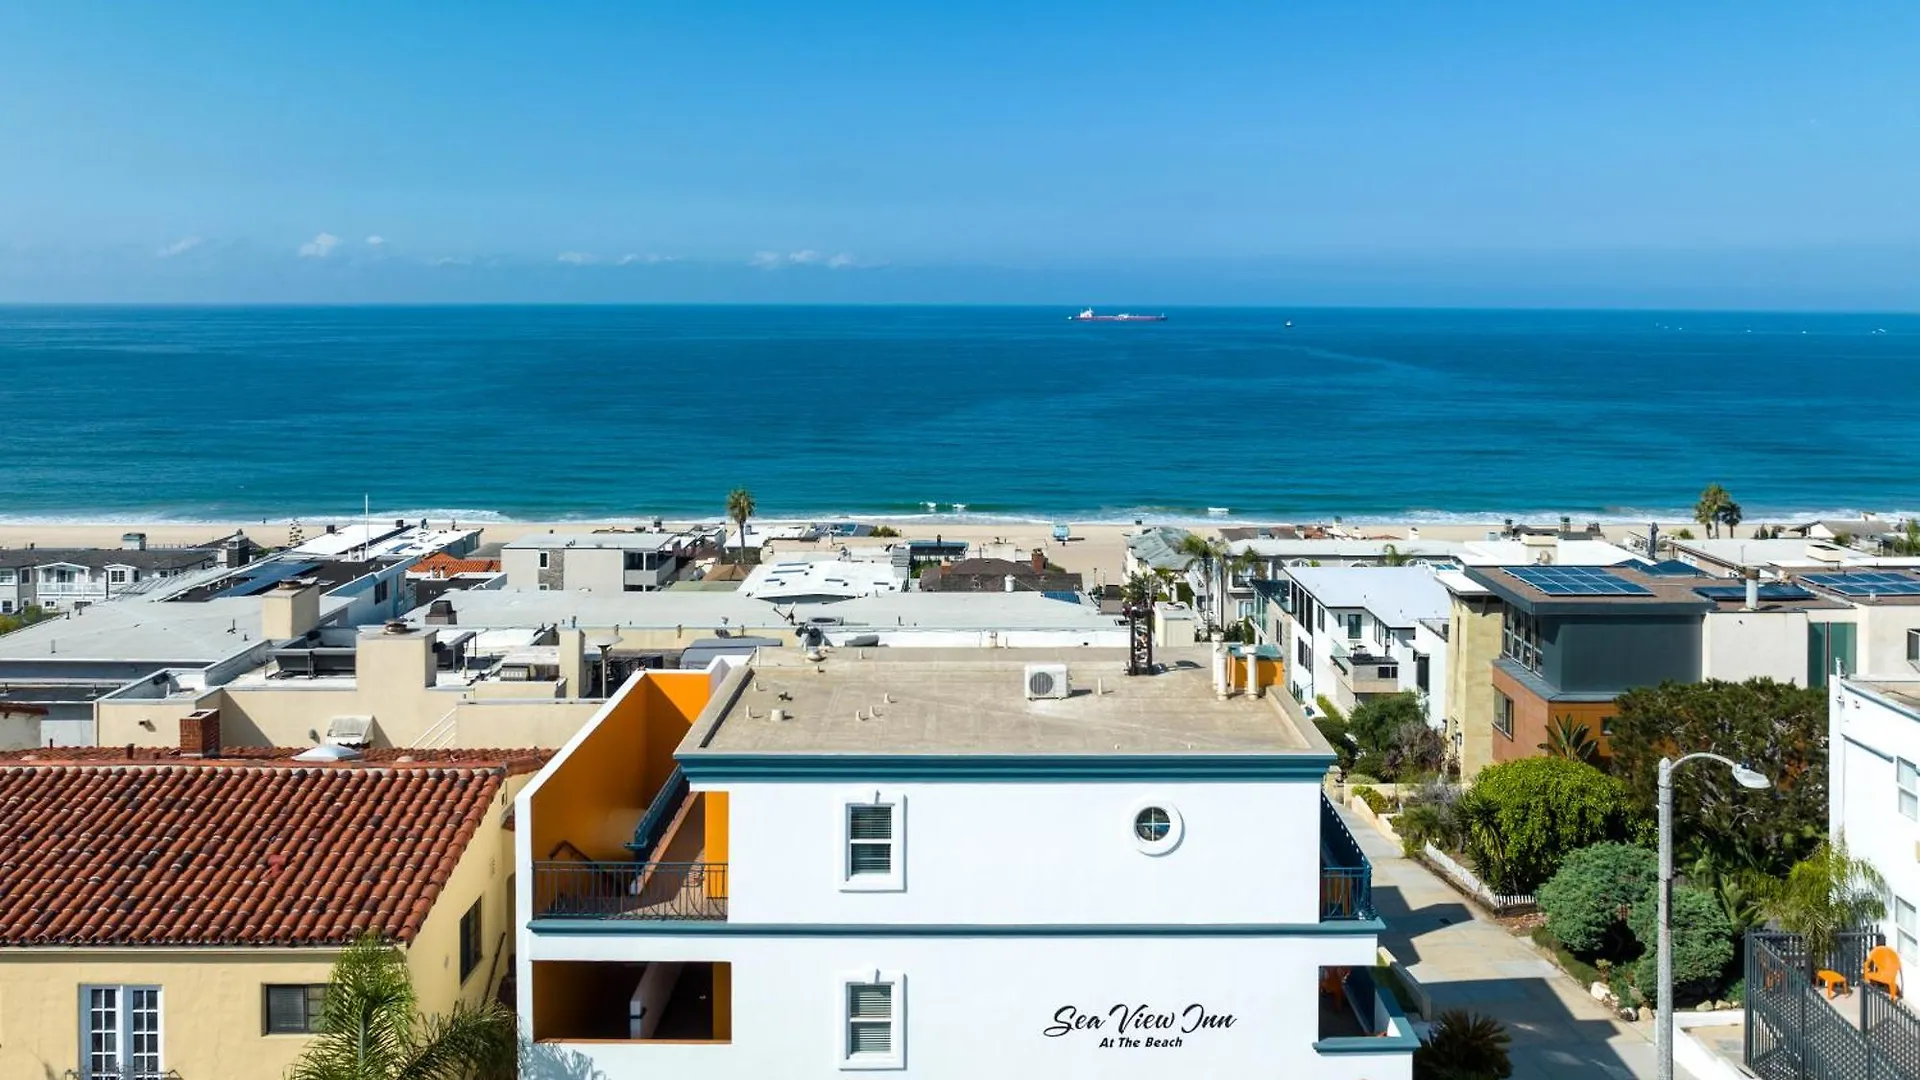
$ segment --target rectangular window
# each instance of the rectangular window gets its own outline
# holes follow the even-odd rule
[[[844,980],[845,1009],[842,1061],[843,1069],[899,1069],[904,1067],[904,1017],[903,978],[897,973],[868,971]]]
[[[1514,705],[1512,700],[1507,696],[1496,691],[1495,698],[1493,725],[1496,730],[1509,739],[1513,738]]]
[[[1430,657],[1423,654],[1415,654],[1415,685],[1417,690],[1422,693],[1430,693]]]
[[[109,583],[125,583],[127,580],[127,571],[124,569],[113,569],[109,571]]]
[[[310,1034],[318,1031],[323,1012],[327,986],[323,984],[305,984],[301,985],[268,985],[263,987],[263,1033],[268,1034]]]
[[[1361,639],[1363,628],[1363,617],[1361,613],[1354,612],[1345,614],[1346,636],[1349,641],[1357,641]]]
[[[160,988],[152,986],[86,986],[81,989],[82,1030],[82,1076],[87,1080],[119,1080],[123,1077],[157,1076],[163,1072],[161,1047]]]
[[[473,905],[462,917],[460,924],[460,979],[464,982],[480,964],[482,952],[482,901],[477,898]]]
[[[550,568],[550,553],[546,551],[540,551],[538,554],[538,568],[544,570]]]
[[[374,602],[377,604],[386,602],[390,596],[389,582],[385,580],[377,580],[374,587]]]
[[[0,569],[0,584],[9,584],[13,583],[14,575],[14,571],[10,569]]]
[[[1898,791],[1898,806],[1901,814],[1911,820],[1920,820],[1920,768],[1916,768],[1915,763],[1904,759],[1896,759],[1896,776]]]
[[[1917,916],[1915,905],[1896,897],[1894,902],[1897,943],[1897,950],[1903,958],[1911,962],[1920,961],[1920,920]]]
[[[1321,632],[1325,632],[1327,628],[1326,623],[1326,610],[1322,607],[1316,607],[1315,612],[1317,629]]]
[[[1611,737],[1614,732],[1615,717],[1611,716],[1603,716],[1600,720],[1600,733],[1602,737]]]
[[[849,802],[845,804],[846,853],[843,876],[844,888],[852,890],[899,890],[903,885],[900,845],[902,826],[899,801]]]

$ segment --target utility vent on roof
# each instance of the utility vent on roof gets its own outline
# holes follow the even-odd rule
[[[294,756],[293,760],[302,762],[323,763],[357,760],[363,756],[359,750],[347,746],[324,744],[312,748]]]
[[[326,743],[346,747],[363,748],[370,745],[371,729],[375,719],[370,715],[345,715],[332,718],[329,722],[325,739]]]

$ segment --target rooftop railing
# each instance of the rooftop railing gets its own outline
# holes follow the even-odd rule
[[[727,916],[727,863],[690,863],[573,861],[543,861],[534,863],[534,917],[636,920],[724,920]]]
[[[1362,920],[1374,918],[1371,890],[1371,867],[1351,832],[1323,793],[1321,799],[1321,892],[1320,921]]]

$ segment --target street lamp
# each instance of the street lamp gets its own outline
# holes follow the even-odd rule
[[[599,650],[601,662],[600,671],[600,697],[604,699],[608,697],[609,665],[608,660],[610,649],[621,643],[622,638],[617,629],[606,629],[595,633],[586,640],[587,644]]]
[[[1772,782],[1768,777],[1719,754],[1696,752],[1675,759],[1661,758],[1658,770],[1658,839],[1659,843],[1656,1032],[1657,1080],[1673,1080],[1674,1072],[1672,998],[1673,994],[1671,904],[1673,870],[1672,833],[1673,772],[1680,766],[1695,759],[1713,760],[1728,767],[1736,781],[1745,788],[1758,790],[1770,787]]]

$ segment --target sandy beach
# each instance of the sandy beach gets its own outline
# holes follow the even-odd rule
[[[1064,543],[1052,539],[1052,525],[1041,522],[968,523],[915,519],[861,518],[862,523],[891,526],[904,538],[964,540],[997,557],[1017,557],[1038,547],[1052,563],[1086,574],[1090,583],[1117,582],[1122,574],[1126,538],[1137,526],[1109,523],[1071,526],[1071,538]],[[270,548],[289,543],[288,521],[244,521],[190,524],[130,521],[110,523],[0,524],[0,548],[118,547],[125,532],[145,532],[149,546],[176,546],[202,543],[240,531]],[[1502,521],[1480,523],[1373,524],[1346,526],[1345,535],[1358,538],[1464,541],[1485,539],[1489,532],[1502,529]],[[601,521],[460,523],[482,528],[481,544],[498,544],[540,532],[580,533],[612,528],[625,529],[644,527],[646,522],[633,519]],[[839,542],[774,541],[772,552],[827,552]],[[301,521],[302,532],[307,538],[324,532],[328,524],[341,528],[359,523],[359,518]],[[1606,538],[1619,542],[1645,533],[1645,524],[1602,525]],[[1254,523],[1235,520],[1214,525],[1192,524],[1185,526],[1203,534]],[[861,538],[844,541],[850,547],[885,546],[891,539]],[[1663,535],[1694,524],[1690,522],[1660,522]],[[780,522],[755,519],[754,528],[774,528]],[[450,522],[434,518],[429,523],[440,528]],[[666,522],[670,529],[694,523]],[[393,520],[376,516],[375,522]]]

